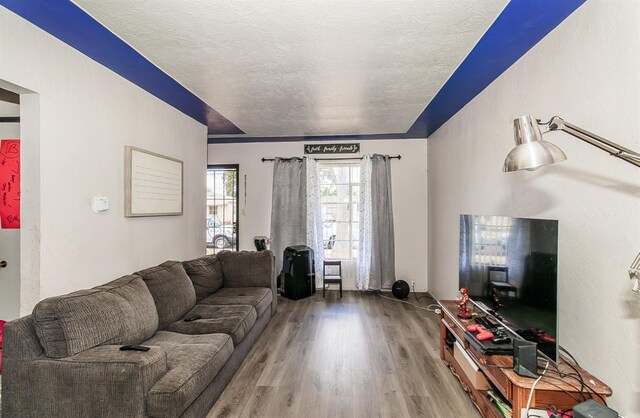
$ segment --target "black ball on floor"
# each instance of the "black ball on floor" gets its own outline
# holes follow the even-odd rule
[[[408,296],[410,292],[410,288],[407,282],[403,280],[397,280],[392,286],[392,292],[395,297],[399,299],[406,299]]]

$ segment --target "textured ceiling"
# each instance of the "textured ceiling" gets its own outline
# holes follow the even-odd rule
[[[406,132],[440,88],[507,4],[508,0],[321,0],[185,1],[167,0],[73,0],[84,10],[250,136],[340,135],[349,134],[381,134]]]

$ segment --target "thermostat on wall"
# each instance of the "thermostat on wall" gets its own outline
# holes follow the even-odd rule
[[[105,196],[94,196],[92,200],[92,208],[95,213],[98,213],[103,212],[109,209],[109,202],[107,197]]]

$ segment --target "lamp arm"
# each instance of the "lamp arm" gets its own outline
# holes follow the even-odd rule
[[[557,116],[555,116],[547,123],[549,131],[561,130],[608,153],[612,156],[619,158],[635,166],[640,167],[640,154],[636,152],[588,131],[563,120],[563,119]]]

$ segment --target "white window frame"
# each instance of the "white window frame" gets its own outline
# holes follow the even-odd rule
[[[354,253],[354,242],[357,247],[357,251],[359,251],[359,242],[353,240],[354,234],[354,204],[359,202],[359,195],[355,199],[353,192],[354,186],[361,187],[361,182],[353,183],[353,172],[352,168],[356,168],[359,170],[360,166],[359,162],[346,162],[326,161],[320,162],[319,160],[318,164],[320,169],[325,168],[344,167],[348,167],[348,183],[323,183],[319,178],[319,183],[320,187],[329,185],[342,186],[348,186],[348,194],[349,198],[348,205],[349,211],[348,209],[349,218],[348,222],[349,230],[348,240],[340,239],[336,236],[336,243],[339,241],[348,242],[349,254],[349,258],[343,258],[329,257],[330,259],[347,260],[354,260],[358,257]],[[330,203],[324,203],[321,196],[321,206],[332,204]],[[359,229],[359,226],[360,219],[358,219],[357,225]],[[346,203],[338,202],[339,205],[343,205]],[[341,221],[338,223],[345,223],[345,221]],[[326,252],[325,248],[325,257],[327,257]]]

